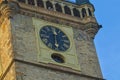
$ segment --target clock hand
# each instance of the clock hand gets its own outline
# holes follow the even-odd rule
[[[55,43],[55,45],[58,49],[59,44]]]
[[[55,28],[51,29],[53,30],[53,32],[55,40],[55,45],[58,49],[59,44],[58,44],[56,36],[57,36],[57,31],[56,33]]]
[[[54,36],[55,38],[55,46],[58,48],[59,45],[57,41],[56,35]]]
[[[53,34],[56,35],[57,35],[56,30],[55,32],[55,28],[53,28]]]

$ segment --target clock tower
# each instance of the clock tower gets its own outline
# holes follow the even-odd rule
[[[89,0],[76,0],[75,2],[71,2],[68,0],[0,0],[0,80],[104,80],[101,72],[95,48],[94,41],[93,41],[98,31],[101,27],[96,20],[94,13],[95,10],[93,4],[91,4]]]

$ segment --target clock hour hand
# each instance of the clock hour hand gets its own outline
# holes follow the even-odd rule
[[[56,35],[54,35],[55,41],[55,46],[58,48],[59,45],[57,41]]]
[[[55,45],[58,49],[59,44],[55,43]]]

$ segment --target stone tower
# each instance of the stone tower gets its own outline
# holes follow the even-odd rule
[[[97,22],[94,15],[94,10],[95,12],[94,6],[88,1],[90,0],[76,0],[76,2],[71,2],[64,0],[0,0],[0,80],[103,80],[102,74],[100,68],[93,40],[96,34],[100,28],[101,27]]]

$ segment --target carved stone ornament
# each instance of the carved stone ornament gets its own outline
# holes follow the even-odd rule
[[[84,26],[86,27],[85,31],[93,40],[95,36],[101,27],[101,26],[95,23],[89,23]]]
[[[90,40],[90,37],[84,32],[80,30],[74,30],[74,38],[79,41],[83,41],[82,40],[86,41]]]
[[[19,10],[19,8],[17,4],[18,3],[12,2],[7,2],[3,1],[0,5],[0,13],[5,17],[11,17],[16,14]]]

